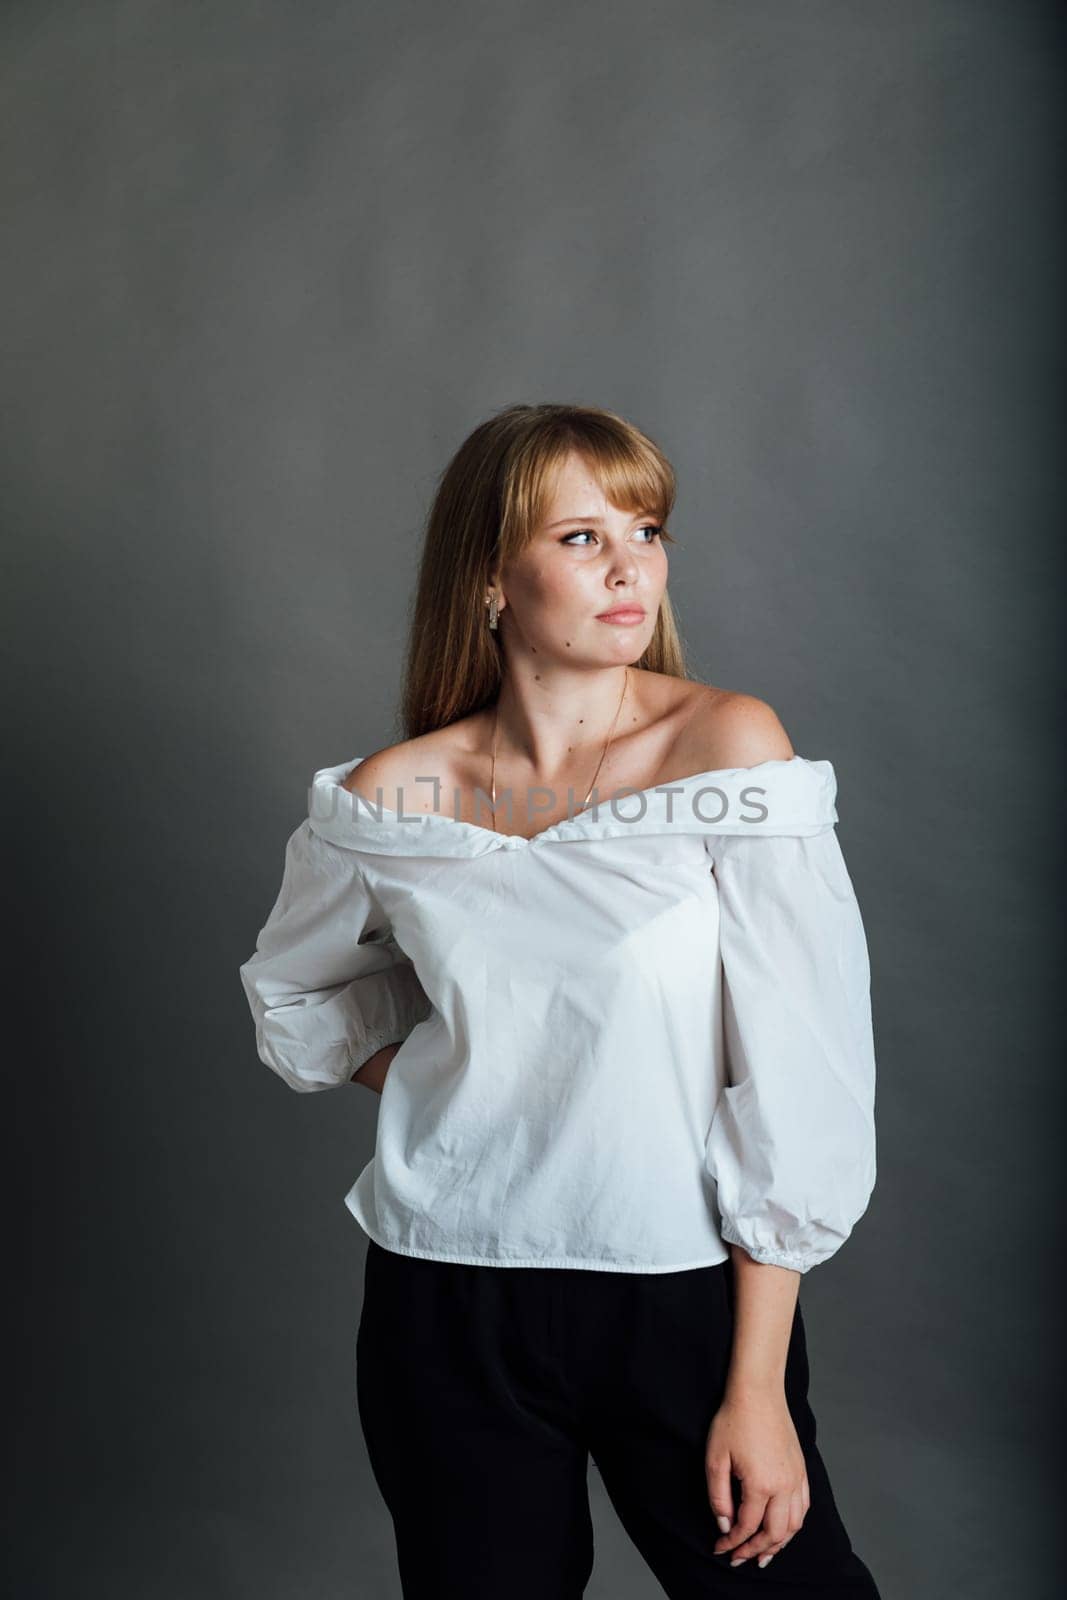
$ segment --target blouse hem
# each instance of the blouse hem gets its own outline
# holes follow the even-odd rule
[[[627,1272],[647,1275],[697,1269],[719,1265],[730,1259],[728,1251],[719,1257],[664,1264],[627,1263],[572,1257],[491,1257],[424,1250],[390,1241],[368,1228],[365,1222],[357,1218],[365,1234],[381,1248],[409,1257],[456,1264],[498,1267],[556,1267],[615,1272]]]

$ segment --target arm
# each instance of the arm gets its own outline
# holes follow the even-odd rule
[[[715,1178],[723,1238],[732,1248],[737,1306],[735,1343],[725,1404],[709,1435],[708,1474],[712,1505],[734,1526],[715,1546],[735,1560],[774,1554],[801,1525],[810,1499],[803,1457],[785,1398],[784,1369],[800,1276],[838,1251],[866,1207],[875,1181],[874,1068],[867,949],[858,907],[833,826],[829,822],[810,835],[723,836],[711,848],[719,889],[724,1029],[730,1080],[716,1111],[706,1146],[708,1172]],[[745,1491],[736,1524],[730,1489],[731,1464]]]
[[[802,1525],[811,1501],[804,1456],[786,1398],[785,1369],[801,1274],[791,1269],[756,1262],[740,1246],[730,1245],[734,1283],[734,1342],[724,1395],[708,1434],[705,1460],[708,1497],[721,1534],[714,1546],[716,1554],[729,1553],[732,1568],[756,1556],[761,1567],[766,1565]],[[735,1509],[732,1478],[741,1480],[742,1496],[739,1509]]]
[[[790,1269],[756,1263],[740,1246],[730,1245],[734,1286],[734,1338],[726,1388],[726,1395],[742,1402],[752,1396],[785,1399],[784,1381],[789,1342],[798,1296],[800,1274]]]
[[[807,836],[721,837],[710,847],[719,894],[724,1034],[729,1075],[707,1138],[706,1161],[715,1183],[724,1241],[743,1248],[753,1260],[805,1273],[838,1252],[867,1206],[876,1178],[874,1111],[875,1071],[868,954],[861,917],[833,824]]]
[[[769,827],[725,831],[707,842],[719,891],[725,1038],[729,1084],[720,1101],[706,1143],[706,1166],[715,1183],[723,1236],[732,1256],[734,1339],[723,1402],[709,1430],[706,1463],[708,1494],[723,1534],[714,1547],[735,1562],[757,1556],[763,1566],[802,1524],[810,1499],[804,1459],[786,1400],[784,1379],[801,1275],[839,1248],[866,1205],[875,1176],[873,1117],[874,1065],[866,943],[853,891],[834,833],[836,783],[828,793],[820,782],[790,786],[783,806],[772,808]],[[691,766],[727,767],[791,761],[796,752],[772,707],[750,695],[713,694],[692,723]],[[740,1511],[735,1511],[732,1475],[744,1485]]]
[[[404,1039],[431,1008],[411,963],[392,938],[370,890],[356,853],[321,838],[306,819],[288,839],[281,889],[252,954],[239,971],[256,1028],[258,1057],[297,1092],[321,1091],[348,1082],[391,1046]],[[361,1081],[373,1085],[377,1068],[373,1067]]]
[[[384,1046],[360,1066],[352,1077],[351,1082],[362,1085],[379,1095],[382,1093],[386,1076],[392,1060],[400,1046],[399,1042]]]

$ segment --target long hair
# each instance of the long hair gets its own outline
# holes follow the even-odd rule
[[[677,482],[672,467],[655,443],[625,419],[602,409],[559,404],[515,405],[494,414],[468,436],[442,472],[428,517],[411,613],[401,701],[403,736],[410,739],[446,726],[494,702],[506,668],[497,633],[488,627],[485,596],[493,572],[523,550],[543,518],[557,469],[572,450],[588,460],[609,502],[623,510],[650,513],[663,524],[674,506]],[[668,595],[664,592],[652,637],[636,666],[687,679],[683,648]]]

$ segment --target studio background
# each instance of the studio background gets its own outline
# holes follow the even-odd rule
[[[1056,10],[1039,4],[698,0],[486,4],[37,0],[0,17],[4,323],[8,837],[25,908],[15,929],[31,1038],[7,1057],[14,1082],[21,1364],[10,1372],[20,1416],[12,1594],[116,1600],[397,1600],[391,1528],[365,1456],[354,1396],[364,1243],[342,1197],[372,1152],[378,1098],[359,1088],[296,1097],[259,1062],[237,972],[271,906],[312,772],[390,743],[422,521],[444,463],[474,425],[512,401],[572,401],[617,409],[660,442],[680,474],[669,586],[696,676],[768,699],[803,756],[835,763],[841,839],[869,933],[878,1062],[879,1178],[869,1210],[839,1255],[801,1280],[819,1438],[848,1530],[888,1600],[1053,1596],[1056,1458],[1045,1425],[1055,1391],[1058,1032],[1041,1000],[1059,954],[1047,876],[1060,830],[1054,675],[1053,453],[1062,253],[1051,200],[1058,162]],[[653,1600],[658,1590],[590,1470],[598,1553],[590,1600]]]

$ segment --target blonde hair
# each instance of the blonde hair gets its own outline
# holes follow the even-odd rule
[[[485,594],[495,572],[524,549],[543,519],[557,469],[573,450],[589,461],[608,500],[623,510],[649,513],[663,524],[675,505],[676,481],[672,467],[655,443],[623,418],[603,409],[558,404],[514,405],[494,414],[469,435],[444,469],[429,513],[411,613],[401,703],[403,737],[412,738],[439,729],[494,702],[506,668],[497,633],[488,627]],[[668,595],[664,591],[653,635],[636,666],[682,678],[688,677],[683,648]]]

